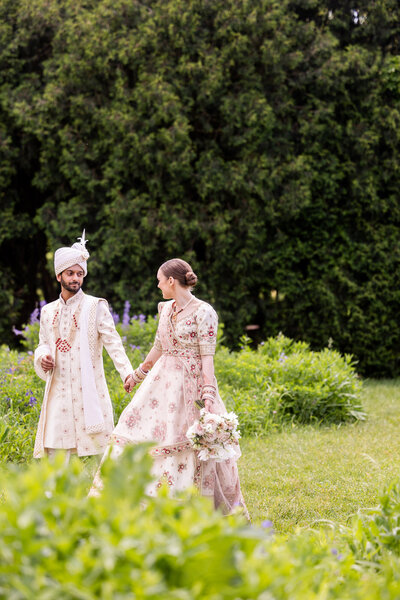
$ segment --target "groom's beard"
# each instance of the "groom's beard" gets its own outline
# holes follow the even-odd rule
[[[68,284],[63,278],[61,274],[61,284],[64,289],[74,294],[75,294],[79,291],[81,287],[79,282],[78,281],[74,282],[71,282],[71,284]],[[75,285],[71,285],[74,283],[75,283]]]

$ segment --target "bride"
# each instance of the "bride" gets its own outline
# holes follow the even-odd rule
[[[197,284],[197,277],[187,262],[176,258],[163,263],[157,273],[158,285],[166,302],[159,302],[159,323],[154,344],[144,361],[125,383],[125,388],[129,393],[140,382],[141,386],[123,412],[111,437],[112,457],[118,456],[126,445],[150,440],[156,444],[151,451],[154,461],[152,471],[154,482],[147,491],[152,496],[164,481],[174,490],[179,491],[194,485],[199,489],[201,494],[212,499],[215,507],[221,509],[226,515],[240,505],[246,510],[241,492],[236,461],[240,454],[239,448],[236,457],[219,463],[214,460],[202,461],[198,460],[198,451],[194,450],[186,437],[187,430],[199,416],[199,409],[195,401],[200,401],[208,411],[220,414],[226,410],[219,394],[214,372],[213,356],[215,352],[218,318],[212,306],[192,295],[192,288]],[[102,487],[98,474],[94,483],[95,488]]]

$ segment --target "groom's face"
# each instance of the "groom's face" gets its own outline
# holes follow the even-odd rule
[[[79,265],[75,265],[65,270],[57,276],[57,280],[60,282],[62,287],[71,293],[76,294],[82,286],[84,277],[84,273],[82,269]]]

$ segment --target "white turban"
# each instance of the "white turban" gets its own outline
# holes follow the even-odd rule
[[[84,272],[85,277],[87,274],[87,260],[90,256],[85,246],[87,242],[85,239],[85,230],[84,230],[81,238],[78,238],[79,242],[74,243],[71,247],[63,247],[56,250],[54,257],[54,262],[55,274],[58,275],[66,269],[76,264],[80,266]]]

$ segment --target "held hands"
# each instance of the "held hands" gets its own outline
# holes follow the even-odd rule
[[[147,375],[148,371],[143,368],[145,364],[142,364],[131,374],[126,377],[124,384],[124,388],[127,393],[131,392],[137,383],[141,383]]]
[[[123,385],[124,388],[127,393],[131,393],[136,384],[136,383],[133,379],[132,375],[128,375],[125,380],[125,381]]]
[[[55,361],[54,360],[50,355],[47,355],[41,358],[41,366],[44,372],[48,373],[47,372],[53,369],[55,365]]]

